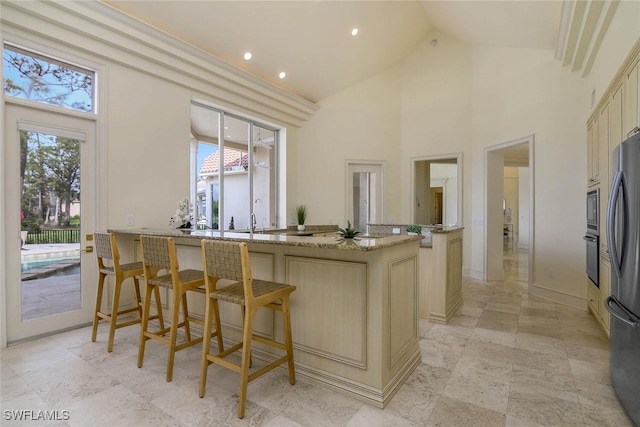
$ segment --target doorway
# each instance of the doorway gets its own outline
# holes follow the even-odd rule
[[[352,227],[357,228],[364,231],[367,224],[379,224],[384,222],[383,202],[384,192],[384,180],[385,162],[374,162],[347,160],[346,165],[346,221],[352,222]]]
[[[440,224],[447,226],[457,225],[462,227],[462,185],[463,181],[462,172],[463,168],[462,161],[462,152],[448,155],[416,157],[411,159],[411,190],[412,198],[411,213],[412,223],[421,225]]]
[[[4,230],[6,241],[6,284],[7,341],[12,342],[88,323],[92,320],[96,278],[95,255],[85,246],[86,236],[92,236],[96,222],[96,194],[95,121],[53,111],[49,108],[37,108],[7,103],[5,111],[5,135],[6,147],[4,164],[6,177],[4,192],[6,211]]]
[[[533,237],[534,207],[534,135],[490,147],[485,149],[485,219],[485,256],[484,281],[504,281],[504,263],[508,260],[505,256],[505,248],[517,249],[521,257],[525,254],[527,259],[520,265],[527,265],[527,281],[529,287],[533,282],[533,273],[534,241]],[[513,182],[514,177],[517,182]]]

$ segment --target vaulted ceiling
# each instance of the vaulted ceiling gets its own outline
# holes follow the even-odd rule
[[[436,30],[476,45],[544,49],[555,50],[564,8],[562,0],[442,1],[423,0],[419,1],[333,1],[321,0],[275,1],[107,0],[103,2],[126,13],[262,79],[311,101],[316,102],[399,63],[426,37]],[[249,62],[243,59],[244,52],[252,52],[253,57]],[[288,73],[284,80],[277,77],[281,71]],[[356,37],[351,35],[353,27],[360,31]]]

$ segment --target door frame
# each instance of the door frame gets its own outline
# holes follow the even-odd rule
[[[4,102],[5,108],[2,118],[5,133],[2,137],[8,132],[18,132],[17,123],[7,122],[8,115],[22,118],[26,121],[35,121],[26,117],[31,114],[21,114],[20,109],[38,116],[45,116],[43,124],[64,129],[89,128],[92,135],[88,135],[86,139],[92,139],[94,145],[91,155],[91,167],[82,167],[82,171],[89,170],[83,174],[85,192],[94,193],[94,200],[90,209],[94,211],[83,223],[80,245],[82,249],[86,244],[84,237],[97,229],[102,229],[106,223],[105,219],[106,195],[105,180],[100,178],[103,174],[106,159],[104,147],[101,143],[99,124],[95,114],[71,111],[59,107],[44,105],[36,102],[6,97]],[[62,323],[63,327],[39,329],[35,322],[18,332],[11,330],[16,321],[22,323],[20,316],[8,309],[8,297],[13,297],[6,284],[20,279],[15,270],[7,271],[8,261],[16,256],[8,252],[13,250],[14,236],[6,231],[19,226],[18,214],[20,207],[20,198],[14,201],[15,197],[3,197],[0,218],[0,228],[4,231],[0,239],[0,249],[2,268],[0,288],[0,318],[2,325],[0,329],[0,348],[10,343],[85,325],[91,322],[96,289],[95,284],[97,278],[96,263],[92,262],[93,254],[81,253],[83,269],[82,276],[82,314],[77,314],[77,320]],[[8,162],[13,160],[16,147],[5,146],[0,155],[0,160],[5,170]],[[8,185],[12,185],[5,172],[1,181],[3,192],[7,193]],[[60,121],[68,123],[61,126]],[[86,173],[90,174],[88,183]]]

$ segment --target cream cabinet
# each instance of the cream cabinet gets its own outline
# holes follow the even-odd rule
[[[587,144],[587,160],[588,186],[593,186],[598,184],[600,180],[599,163],[599,118],[598,116],[588,125]]]
[[[610,289],[611,267],[608,253],[606,253],[601,255],[600,262],[599,289],[599,300],[598,315],[596,316],[602,324],[608,336],[609,333],[609,327],[610,317],[609,313],[605,308],[605,300],[610,294]]]
[[[600,225],[600,246],[603,250],[607,249],[605,221],[609,190],[609,175],[610,131],[610,104],[606,103],[603,107],[600,112],[598,123],[598,136],[599,154],[598,158],[600,177],[600,198],[599,202],[600,218],[599,217]]]
[[[630,67],[625,70],[624,77],[624,91],[625,95],[624,108],[624,132],[623,139],[626,139],[627,135],[635,128],[640,126],[640,110],[639,106],[640,98],[640,91],[639,80],[640,76],[639,72],[640,62],[640,56],[637,55],[632,62]]]
[[[599,318],[599,308],[600,294],[598,288],[587,278],[588,285],[587,300],[589,309],[598,320]]]
[[[608,335],[610,316],[605,307],[605,300],[610,294],[611,265],[608,250],[606,230],[606,221],[607,205],[613,170],[611,163],[613,150],[636,128],[640,126],[640,38],[636,43],[593,111],[587,122],[587,169],[588,187],[600,187],[600,238],[599,287],[596,287],[587,277],[587,305]]]
[[[624,109],[623,104],[624,97],[623,96],[623,91],[625,87],[621,80],[613,89],[609,106],[609,149],[611,153],[614,150],[616,146],[626,139],[627,132],[624,132],[623,119],[623,113]],[[609,180],[610,184],[612,180],[611,169],[610,167]]]

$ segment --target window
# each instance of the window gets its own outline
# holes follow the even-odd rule
[[[5,95],[55,105],[74,110],[88,112],[94,112],[94,72],[13,46],[5,45],[3,52],[3,89]]]
[[[276,155],[278,148],[278,130],[271,127],[248,119],[238,117],[199,103],[191,103],[191,121],[192,135],[195,141],[195,171],[192,172],[193,186],[196,190],[197,227],[225,230],[248,230],[253,228],[258,230],[277,226]]]

